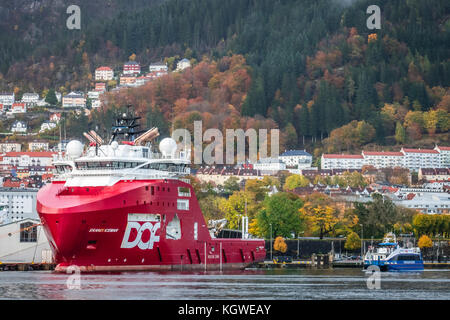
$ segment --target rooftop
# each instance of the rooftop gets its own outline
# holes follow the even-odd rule
[[[402,148],[402,151],[406,153],[427,153],[434,154],[438,154],[440,153],[436,150],[432,149],[420,149]]]
[[[363,159],[363,157],[362,155],[358,155],[340,154],[323,154],[323,157],[326,158],[346,159]]]
[[[58,154],[55,152],[44,151],[40,152],[7,152],[4,157],[20,157],[26,155],[32,157],[53,157],[51,156]]]
[[[404,156],[404,154],[400,152],[383,152],[385,151],[380,152],[368,151],[363,151],[363,154],[369,156]]]
[[[282,156],[280,157],[287,156],[311,156],[311,154],[310,154],[304,150],[288,150],[279,156]]]

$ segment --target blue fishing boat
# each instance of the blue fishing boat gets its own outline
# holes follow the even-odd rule
[[[392,233],[388,233],[383,240],[384,241],[376,246],[370,246],[369,249],[364,258],[364,267],[365,269],[371,266],[378,266],[381,271],[423,271],[424,267],[422,255],[419,247],[404,248],[400,247],[396,239],[396,236]]]

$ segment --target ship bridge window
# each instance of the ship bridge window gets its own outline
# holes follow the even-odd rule
[[[152,164],[148,164],[143,167],[145,169],[149,169],[162,171],[166,171],[176,173],[181,173],[186,172],[186,165],[184,164],[164,163],[150,163]]]
[[[133,162],[121,162],[113,161],[115,162],[109,161],[100,161],[98,162],[76,162],[76,168],[80,170],[93,170],[98,169],[96,170],[109,169],[116,169],[133,168],[143,163]]]
[[[73,171],[72,170],[72,167],[69,165],[56,165],[55,168],[57,173],[59,174],[63,174],[69,172]]]

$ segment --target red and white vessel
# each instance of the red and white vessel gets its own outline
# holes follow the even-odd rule
[[[190,154],[183,151],[177,151],[177,145],[172,138],[164,138],[159,145],[160,153],[153,153],[151,141],[159,134],[156,127],[144,133],[137,131],[139,118],[126,113],[116,120],[110,143],[104,145],[101,138],[93,131],[84,135],[91,140],[91,145],[84,154],[81,142],[75,140],[68,143],[66,157],[54,163],[57,173],[56,179],[39,190],[37,197],[37,209],[57,263],[56,271],[65,272],[69,266],[78,266],[82,272],[93,271],[166,270],[210,270],[243,268],[255,262],[262,261],[266,255],[264,239],[252,239],[244,227],[242,231],[210,229],[207,225],[188,179],[182,179],[190,173]],[[119,137],[124,137],[125,141],[120,141]]]

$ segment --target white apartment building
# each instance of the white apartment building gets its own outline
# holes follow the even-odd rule
[[[140,74],[141,71],[140,64],[134,61],[129,61],[123,65],[123,75],[136,75]]]
[[[405,158],[404,159],[404,166],[410,170],[417,172],[421,168],[437,168],[441,167],[441,159],[439,151],[432,149],[415,149],[403,148],[399,151],[404,154]]]
[[[43,152],[8,152],[4,155],[3,160],[3,164],[15,166],[25,167],[32,166],[52,166],[53,161],[57,159],[57,152],[51,152],[45,151]]]
[[[31,189],[9,188],[0,188],[0,204],[3,208],[2,215],[0,223],[8,223],[25,219],[29,218],[32,219],[39,219],[36,209],[36,196],[39,189]]]
[[[87,95],[89,99],[99,99],[100,93],[99,91],[88,91]]]
[[[255,170],[268,171],[275,171],[286,170],[286,165],[281,159],[275,158],[264,158],[259,160],[254,164],[253,165],[253,169]]]
[[[100,67],[95,70],[95,80],[98,81],[107,81],[112,80],[114,76],[114,72],[113,71],[110,67],[104,66]]]
[[[168,68],[167,64],[166,64],[162,62],[156,62],[158,63],[154,63],[150,64],[149,69],[150,72],[160,72],[160,71],[164,72],[168,72]]]
[[[450,195],[445,192],[434,192],[431,190],[420,190],[423,192],[409,192],[411,193],[404,192],[403,199],[394,199],[393,202],[397,205],[412,209],[417,210],[423,213],[430,214],[448,214],[450,211]]]
[[[36,151],[48,151],[49,149],[49,144],[48,142],[38,141],[34,141],[29,143],[29,151],[33,152]]]
[[[288,150],[279,156],[279,159],[285,163],[287,167],[295,167],[299,169],[303,169],[310,168],[312,163],[312,155],[307,152],[304,150]]]
[[[418,180],[435,181],[449,181],[449,186],[450,184],[450,168],[420,168],[418,171]]]
[[[6,106],[11,106],[15,101],[15,94],[13,93],[6,93],[2,92],[4,93],[0,93],[0,104],[2,104]]]
[[[65,107],[77,107],[84,108],[86,105],[86,100],[84,94],[81,92],[70,92],[69,94],[65,95],[62,99],[62,106]]]
[[[22,102],[27,104],[27,106],[31,106],[37,104],[39,100],[39,94],[35,93],[24,93],[22,97]]]
[[[322,154],[321,161],[321,169],[361,169],[364,164],[364,158],[362,155],[330,154]]]
[[[381,152],[363,151],[362,155],[364,158],[364,165],[369,165],[373,166],[378,169],[381,168],[385,168],[404,167],[404,154],[400,152]]]
[[[445,168],[446,168],[450,167],[450,147],[438,146],[437,146],[433,149],[439,152],[441,156],[441,163],[440,167]]]
[[[12,143],[6,142],[4,143],[0,143],[0,153],[12,152],[12,151],[16,152],[20,152],[21,150],[21,144],[17,143]]]

